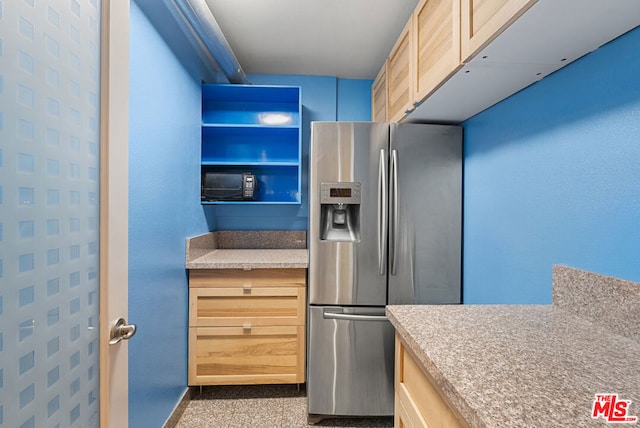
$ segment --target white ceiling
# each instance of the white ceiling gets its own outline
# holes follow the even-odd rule
[[[419,0],[206,0],[239,62],[246,73],[319,75],[373,79],[376,75]]]

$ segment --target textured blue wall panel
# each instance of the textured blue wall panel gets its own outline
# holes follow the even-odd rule
[[[551,303],[551,264],[563,264],[640,282],[640,154],[640,85],[637,80],[640,75],[640,29],[636,29],[493,107],[465,122],[464,273],[464,303]]]
[[[130,345],[130,426],[161,426],[172,411],[187,384],[187,282],[184,267],[184,238],[213,230],[250,229],[285,230],[306,230],[308,219],[307,170],[311,120],[334,121],[341,110],[341,120],[370,120],[371,81],[312,76],[278,75],[249,75],[253,84],[302,86],[303,126],[302,138],[303,158],[302,205],[213,205],[201,206],[199,193],[201,100],[200,83],[190,78],[139,8],[132,1],[131,24],[130,166],[129,301],[130,321],[138,325],[139,331]]]
[[[187,381],[187,338],[188,292],[185,268],[185,237],[208,232],[208,228],[200,201],[199,183],[201,94],[199,81],[192,79],[171,52],[136,4],[131,3],[130,67],[129,261],[129,321],[138,325],[138,332],[129,345],[129,427],[161,427],[186,389]]]
[[[354,79],[349,79],[339,78],[337,81],[338,88],[337,113],[337,121],[371,121],[371,87],[374,80]]]

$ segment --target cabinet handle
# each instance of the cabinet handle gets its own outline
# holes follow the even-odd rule
[[[389,270],[391,275],[396,275],[396,267],[398,248],[398,235],[399,231],[398,210],[398,155],[397,150],[393,149],[391,155],[390,189],[390,211],[389,215],[390,219],[389,234],[389,243],[390,265]]]
[[[351,314],[340,313],[328,312],[323,312],[323,318],[328,319],[332,319],[352,321],[388,321],[386,315],[373,315]]]
[[[250,331],[252,327],[251,324],[243,324],[243,329],[245,332]]]
[[[252,287],[251,285],[244,285],[243,288],[243,292],[246,293],[251,293]]]
[[[380,149],[380,153],[378,177],[378,234],[377,238],[378,242],[378,271],[379,275],[385,275],[387,239],[386,229],[387,219],[387,171],[386,169],[387,157],[384,149]]]

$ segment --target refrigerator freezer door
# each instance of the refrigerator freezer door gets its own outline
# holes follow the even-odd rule
[[[461,302],[462,179],[462,128],[439,125],[393,124],[391,128],[391,143],[389,231],[389,304],[448,304]]]
[[[388,163],[388,149],[389,125],[384,123],[346,122],[313,122],[311,128],[310,165],[310,221],[309,240],[310,254],[309,277],[309,304],[381,306],[386,304],[386,254],[387,250],[386,211],[386,178]],[[353,187],[350,183],[358,183],[360,202],[357,206],[345,207],[335,205],[322,207],[321,190],[323,183],[333,189],[325,192],[329,197],[343,194],[339,184],[345,182],[344,189]],[[346,212],[345,219],[357,219],[358,233],[352,233],[347,236],[358,238],[341,241],[327,239],[331,234],[321,233],[328,227],[323,222],[329,220],[335,222],[331,226],[339,228],[342,212]]]
[[[370,416],[380,416],[393,415],[394,406],[393,377],[394,342],[394,329],[384,316],[384,308],[310,307],[309,318],[309,348],[314,350],[307,355],[309,364],[307,390],[310,419],[315,415]]]

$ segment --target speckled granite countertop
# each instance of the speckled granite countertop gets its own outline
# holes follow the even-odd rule
[[[191,261],[186,264],[186,269],[245,269],[268,268],[308,268],[308,250],[300,249],[218,249],[210,251],[204,255]]]
[[[557,304],[551,305],[462,305],[440,306],[387,306],[387,314],[400,336],[426,372],[430,374],[448,400],[473,427],[572,427],[605,425],[604,418],[592,419],[591,414],[595,393],[617,393],[620,399],[631,400],[629,416],[640,416],[640,343],[633,334],[618,334],[622,331],[638,331],[638,314],[625,321],[626,326],[612,330],[596,318],[590,319]],[[640,284],[621,281],[628,284],[625,302],[640,310]],[[557,273],[554,267],[554,300],[557,293],[556,274],[568,275],[570,281],[584,278],[584,272],[576,270],[577,276],[562,266]],[[584,304],[586,300],[583,296],[576,299]]]
[[[186,269],[246,269],[269,268],[307,268],[309,258],[306,246],[306,232],[302,231],[223,231],[210,233],[187,239],[186,244]]]

